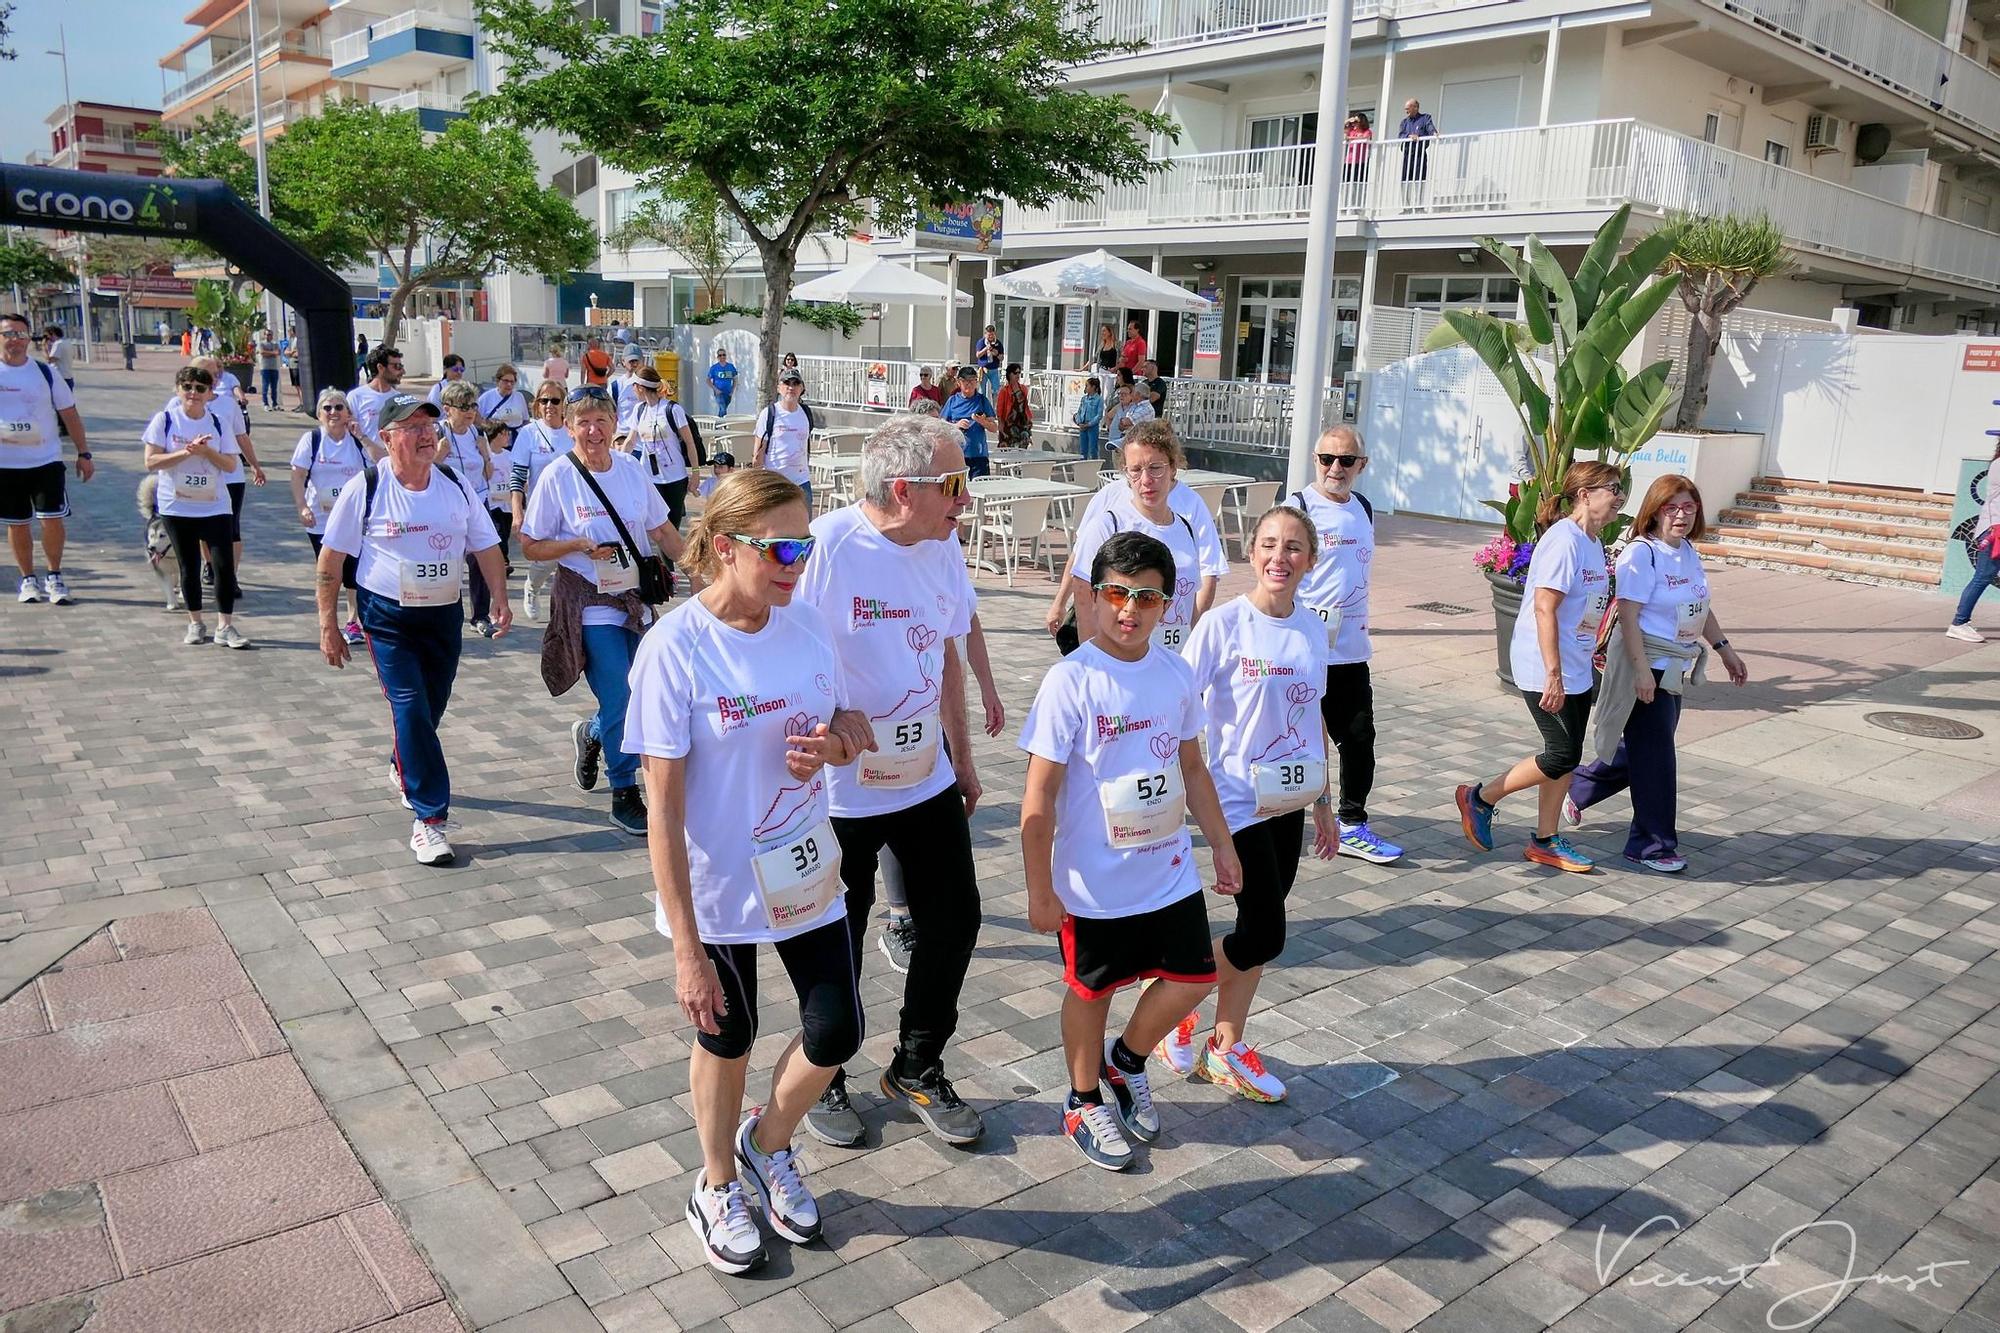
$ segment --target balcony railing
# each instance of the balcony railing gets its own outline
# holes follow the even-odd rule
[[[1867,0],[1701,0],[1705,4],[1755,26],[1951,118],[2000,138],[2000,74],[1954,51],[1934,37]]]
[[[376,107],[388,112],[432,110],[455,113],[463,112],[463,96],[424,90],[411,90],[371,103]]]
[[[1323,24],[1328,14],[1328,0],[1097,0],[1098,35],[1111,40],[1144,42],[1153,47],[1173,47],[1275,33],[1287,29]],[[1506,0],[1355,0],[1356,20],[1400,18],[1447,10],[1488,7]],[[1072,9],[1073,19],[1080,16],[1079,9]]]
[[[1493,216],[1606,211],[1628,201],[1649,212],[1768,214],[1798,249],[2000,290],[2000,235],[1960,224],[1676,133],[1625,119],[1437,137],[1421,140],[1383,140],[1343,148],[1338,204],[1342,219],[1386,223],[1452,218],[1454,234],[1477,232]],[[1143,183],[1110,186],[1088,201],[1059,201],[1048,209],[1015,208],[1009,236],[1225,224],[1305,222],[1316,165],[1311,147],[1283,147],[1185,156]]]
[[[168,89],[162,102],[169,109],[190,100],[225,80],[247,70],[251,51],[247,44],[205,70]],[[325,52],[317,29],[303,30],[294,29],[266,37],[258,48],[260,59],[278,52],[315,57],[323,56]]]
[[[337,69],[363,62],[369,58],[371,42],[383,40],[398,33],[417,28],[466,34],[474,32],[474,21],[469,5],[441,1],[418,4],[356,30],[333,39],[328,48],[332,66]]]

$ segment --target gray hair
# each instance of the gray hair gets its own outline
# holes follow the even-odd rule
[[[330,405],[350,406],[349,399],[344,391],[336,387],[329,387],[321,390],[316,399],[315,406],[315,415]]]
[[[469,381],[462,379],[445,384],[440,393],[440,401],[444,407],[461,409],[476,407],[480,391]]]
[[[864,446],[860,472],[862,494],[868,502],[879,507],[892,506],[891,485],[899,477],[930,475],[934,456],[940,445],[959,443],[959,431],[939,420],[906,413],[896,415],[870,435]]]
[[[920,417],[938,418],[941,414],[939,405],[932,399],[928,397],[917,397],[911,401],[907,409],[908,413]]]

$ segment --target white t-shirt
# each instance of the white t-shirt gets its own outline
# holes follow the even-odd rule
[[[66,380],[74,378],[71,347],[66,338],[58,338],[49,345],[46,354],[46,358],[59,377]]]
[[[371,380],[347,392],[354,426],[371,439],[377,438],[379,431],[379,415],[382,404],[402,391],[399,387],[382,390],[374,389]]]
[[[0,363],[0,468],[13,469],[34,468],[61,461],[58,410],[75,406],[74,394],[61,376],[51,372],[53,383],[44,378],[43,368],[30,359],[18,367]]]
[[[526,394],[518,389],[504,396],[496,387],[487,389],[481,394],[476,407],[476,413],[481,419],[518,426],[524,425],[530,417],[529,404]]]
[[[680,431],[686,424],[685,412],[676,404],[663,398],[650,405],[637,402],[628,430],[635,432],[634,454],[645,458],[648,473],[654,482],[664,484],[684,480],[688,475],[688,467]],[[635,391],[628,394],[636,402],[638,395]]]
[[[1225,551],[1213,518],[1206,504],[1198,494],[1184,483],[1177,480],[1168,493],[1167,506],[1176,514],[1188,519],[1198,545],[1204,550]],[[1099,513],[1116,498],[1130,501],[1132,492],[1129,485],[1120,474],[1112,473],[1113,480],[1103,483],[1087,502],[1082,521],[1086,521]],[[1226,555],[1218,567],[1204,567],[1203,573],[1212,573],[1219,577],[1227,573]]]
[[[304,489],[306,506],[313,512],[313,522],[308,530],[316,535],[323,534],[325,521],[341,491],[370,465],[364,448],[351,432],[337,440],[321,431],[317,450],[313,442],[315,431],[309,430],[302,434],[291,456],[290,465],[295,472],[304,473],[310,467]]]
[[[1535,589],[1552,588],[1564,594],[1555,614],[1563,688],[1569,694],[1580,694],[1593,684],[1592,655],[1610,588],[1602,543],[1584,533],[1572,518],[1565,517],[1551,527],[1535,545],[1523,591],[1522,604],[1510,645],[1511,669],[1518,689],[1539,693],[1547,683],[1533,606]]]
[[[803,407],[788,412],[775,403],[759,414],[757,425],[760,431],[768,426],[770,432],[764,465],[800,485],[806,484],[810,476],[808,457],[810,434],[809,418]]]
[[[462,374],[457,381],[455,381],[449,377],[439,379],[431,387],[427,395],[427,401],[443,410],[442,393],[449,384],[456,382],[464,382]]]
[[[1335,636],[1333,664],[1367,662],[1373,654],[1368,629],[1368,597],[1375,542],[1374,524],[1358,498],[1351,498],[1344,504],[1330,500],[1314,486],[1303,490],[1304,508],[1318,533],[1320,548],[1315,565],[1304,575],[1297,597],[1331,627]],[[1297,493],[1286,503],[1296,503]]]
[[[462,435],[456,434],[440,421],[440,449],[436,461],[448,464],[471,488],[482,505],[487,504],[490,494],[490,482],[486,472],[486,459],[480,448],[480,434],[475,427],[469,427]]]
[[[1070,915],[1101,919],[1135,916],[1166,906],[1201,890],[1185,816],[1186,797],[1179,762],[1179,744],[1200,734],[1204,719],[1191,670],[1178,654],[1151,649],[1138,663],[1121,662],[1089,641],[1048,669],[1028,715],[1019,744],[1027,753],[1067,766],[1057,798],[1053,858],[1053,888]]]
[[[385,462],[377,467],[377,493],[363,533],[363,512],[367,504],[365,478],[345,487],[325,522],[323,545],[358,558],[357,583],[371,592],[406,605],[405,592],[418,587],[455,589],[464,557],[500,544],[488,512],[461,486],[432,469],[423,491],[406,490]],[[454,594],[445,605],[458,602]]]
[[[1071,573],[1088,584],[1098,548],[1114,533],[1137,531],[1160,539],[1173,554],[1176,576],[1171,602],[1153,634],[1154,644],[1179,651],[1194,623],[1196,596],[1202,576],[1227,571],[1227,560],[1211,526],[1209,542],[1204,545],[1189,519],[1177,513],[1167,525],[1154,524],[1139,513],[1128,490],[1082,523],[1076,531]]]
[[[1244,596],[1210,612],[1195,628],[1184,651],[1207,712],[1207,757],[1230,831],[1310,805],[1327,787],[1327,758],[1320,702],[1331,654],[1323,624],[1313,610],[1298,600],[1291,616],[1281,620],[1263,614]]]
[[[531,422],[516,433],[513,448],[513,463],[510,488],[532,498],[536,483],[546,468],[573,448],[573,439],[565,427],[551,429],[543,422]]]
[[[609,384],[617,408],[616,433],[621,435],[630,433],[636,412],[642,406],[638,392],[634,388],[634,376],[622,373],[611,377]]]
[[[799,604],[772,608],[765,627],[753,634],[731,628],[693,597],[665,614],[642,641],[630,673],[631,693],[622,745],[628,753],[685,759],[685,836],[692,902],[700,938],[711,944],[770,942],[844,918],[846,910],[838,876],[839,850],[831,828],[825,768],[801,783],[786,768],[787,737],[829,722],[843,694],[840,667],[817,611]],[[670,933],[664,910],[656,904],[655,929]]]
[[[565,458],[544,472],[524,506],[522,536],[544,541],[588,537],[599,544],[623,545],[614,523],[575,465]],[[636,458],[613,450],[610,472],[591,474],[616,509],[642,556],[656,553],[648,532],[668,522],[667,507]],[[558,563],[608,592],[636,586],[637,573],[626,560],[608,561],[602,571],[590,555],[573,552],[562,556]],[[585,606],[582,613],[583,625],[624,625],[627,617],[611,607]]]
[[[217,435],[219,412],[190,420],[177,402],[149,420],[141,441],[170,453],[180,451],[202,435],[214,436],[210,443],[220,454],[240,456],[235,470],[226,472],[202,458],[192,456],[158,472],[157,504],[161,515],[190,518],[224,516],[232,512],[226,483],[244,478],[237,439],[225,430]]]
[[[954,773],[940,746],[943,660],[950,640],[967,634],[977,600],[961,550],[954,540],[926,540],[904,547],[884,537],[858,504],[820,516],[810,528],[819,542],[799,582],[795,597],[820,611],[848,683],[847,705],[869,714],[879,748],[848,768],[832,770],[830,795],[833,813],[844,818],[901,812],[951,787]]]
[[[488,510],[508,513],[511,509],[511,479],[517,456],[518,434],[492,437],[489,442],[495,469],[487,500]],[[508,443],[503,447],[500,442],[504,439]]]
[[[1638,603],[1641,633],[1690,645],[1699,639],[1709,614],[1709,585],[1694,543],[1683,540],[1677,548],[1657,539],[1639,538],[1626,547],[1615,563],[1617,600]],[[1664,669],[1670,662],[1666,656],[1654,657],[1651,666]]]
[[[229,371],[223,370],[216,376],[214,387],[217,399],[226,402],[232,406],[236,406],[236,396],[241,390],[240,381]]]

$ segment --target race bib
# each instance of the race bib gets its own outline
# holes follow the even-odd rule
[[[838,874],[841,860],[839,845],[829,821],[823,819],[780,846],[752,857],[752,864],[768,925],[774,929],[790,930],[818,921],[843,894]]]
[[[1174,652],[1179,652],[1187,640],[1191,628],[1184,624],[1173,624],[1161,623],[1155,627],[1150,640],[1153,645]]]
[[[330,514],[341,488],[336,486],[318,493],[318,507],[322,513]]]
[[[879,725],[876,734],[880,752],[864,755],[859,764],[861,785],[882,788],[905,788],[927,780],[935,770],[939,749],[939,713],[934,710],[913,719]]]
[[[9,445],[27,447],[36,447],[43,443],[41,433],[35,422],[28,420],[17,421],[9,420],[0,420],[0,445]]]
[[[1678,642],[1688,643],[1696,640],[1705,626],[1708,614],[1708,602],[1705,588],[1702,596],[1680,605],[1676,633]]]
[[[1573,634],[1574,641],[1595,646],[1606,608],[1609,603],[1609,592],[1599,592],[1590,598]]]
[[[1322,621],[1326,628],[1327,641],[1330,648],[1334,646],[1337,640],[1343,616],[1342,610],[1337,607],[1332,608],[1312,608],[1314,612]]]
[[[614,595],[633,590],[638,586],[638,573],[625,551],[619,547],[611,558],[593,558],[594,576],[597,590],[604,595]]]
[[[1327,766],[1325,760],[1301,757],[1287,762],[1251,765],[1251,774],[1256,800],[1255,814],[1260,819],[1286,814],[1304,808],[1318,798],[1326,788]]]
[[[198,499],[213,497],[216,493],[216,475],[205,470],[196,472],[184,472],[176,477],[176,491],[185,498]]]
[[[405,607],[449,605],[459,602],[462,566],[458,560],[414,561],[405,559],[400,563],[399,602]]]
[[[1151,845],[1175,836],[1182,830],[1185,819],[1185,791],[1177,759],[1157,769],[1127,776],[1099,785],[1100,801],[1104,812],[1108,842],[1113,848],[1123,850]]]

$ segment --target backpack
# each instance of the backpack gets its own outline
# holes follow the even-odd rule
[[[304,483],[310,486],[313,469],[316,464],[318,450],[322,441],[322,429],[316,426],[311,429],[311,445],[308,462],[305,471]],[[351,434],[349,440],[361,454],[365,471],[369,461],[365,450]]]
[[[53,390],[55,378],[54,373],[48,364],[30,357],[30,363],[36,366],[44,379],[50,395],[51,410],[56,414],[59,438],[69,438],[67,423],[62,417],[60,410],[55,408]]]
[[[760,414],[755,432],[756,436],[768,442],[775,427],[775,416],[779,406],[775,403],[767,405]],[[802,400],[800,407],[807,419],[809,434],[819,429],[816,416],[811,406]]]
[[[1374,515],[1371,503],[1365,495],[1357,491],[1350,492],[1360,504],[1371,526],[1374,526]],[[1310,513],[1302,491],[1296,491],[1291,498],[1292,506],[1304,512]]]
[[[363,513],[361,517],[362,531],[365,538],[366,524],[372,513],[372,507],[379,485],[379,466],[369,466],[364,469],[365,489]],[[479,508],[478,503],[467,488],[465,483],[451,466],[441,463],[434,463],[433,468],[458,486],[470,506],[475,509]]]
[[[170,413],[163,409],[156,421],[161,434],[165,435],[170,424]],[[211,410],[208,418],[218,438],[225,438],[225,432],[216,414]],[[318,432],[315,427],[315,436]],[[48,374],[45,368],[44,373]]]

